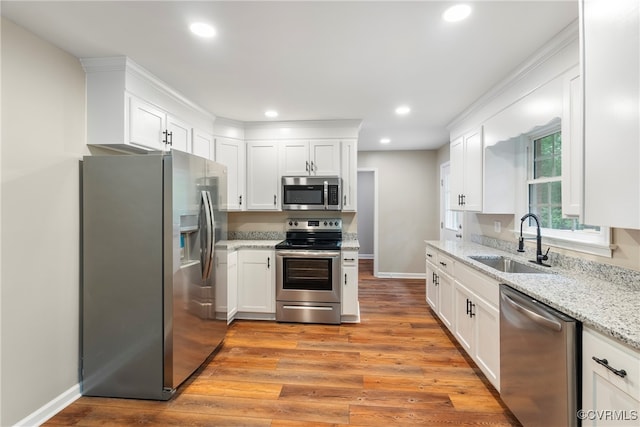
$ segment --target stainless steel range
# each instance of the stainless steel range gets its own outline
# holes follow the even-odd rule
[[[340,270],[340,249],[342,237],[342,222],[340,218],[303,219],[287,219],[286,226],[286,239],[276,246],[276,320],[283,322],[320,323],[339,324],[341,319]]]

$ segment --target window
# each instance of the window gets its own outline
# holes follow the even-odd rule
[[[461,217],[462,213],[458,211],[452,210],[451,204],[450,187],[450,165],[448,162],[442,166],[441,171],[442,201],[444,209],[444,226],[446,230],[458,232],[461,222]]]
[[[559,122],[528,135],[527,158],[527,177],[528,211],[537,215],[540,220],[540,227],[544,229],[542,235],[554,245],[582,251],[584,244],[605,247],[608,251],[609,239],[609,229],[605,227],[591,226],[580,223],[579,219],[563,217],[562,210],[562,138]],[[536,222],[531,217],[525,224],[528,233],[535,233]],[[585,250],[589,252],[603,254],[595,250]],[[579,244],[567,244],[567,242],[573,242]]]

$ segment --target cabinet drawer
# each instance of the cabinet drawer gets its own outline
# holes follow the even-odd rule
[[[585,328],[583,332],[583,362],[589,370],[604,378],[614,386],[631,396],[635,400],[640,401],[640,352],[633,350],[614,340],[594,331]],[[617,375],[612,371],[594,360],[594,356],[602,361],[606,360],[608,365],[613,369],[618,370],[624,370],[627,374],[623,377]]]
[[[446,256],[438,252],[437,257],[437,267],[443,272],[445,272],[452,276],[454,276],[454,271],[455,263],[453,259]]]
[[[357,266],[358,264],[358,252],[356,251],[342,251],[341,255],[342,259],[342,263],[343,267]]]
[[[473,292],[495,307],[499,307],[499,283],[463,264],[456,265],[456,279]]]
[[[436,264],[437,262],[437,251],[434,249],[430,247],[426,247],[425,253],[425,257],[427,261],[431,262],[432,264]]]

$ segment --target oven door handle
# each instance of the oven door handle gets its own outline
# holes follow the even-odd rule
[[[309,250],[303,249],[305,250],[276,250],[276,255],[280,257],[294,257],[298,258],[309,257],[317,257],[321,258],[336,257],[340,257],[340,251],[319,251]]]

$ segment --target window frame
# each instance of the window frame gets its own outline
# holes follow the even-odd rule
[[[543,238],[543,243],[551,246],[608,257],[612,257],[611,232],[609,227],[600,226],[600,231],[588,230],[564,230],[540,227]],[[538,128],[533,131],[523,135],[524,155],[524,174],[521,187],[525,196],[521,200],[521,212],[530,212],[530,199],[529,188],[530,184],[559,181],[562,187],[563,181],[562,176],[534,178],[534,141],[557,132],[561,132],[561,125],[559,120]],[[535,237],[537,233],[535,225],[530,225],[526,219],[522,226],[522,234],[526,237]],[[515,216],[516,232],[519,236],[519,225],[520,217]],[[579,222],[580,218],[563,215],[563,218],[574,218]],[[564,142],[561,134],[561,143]]]

